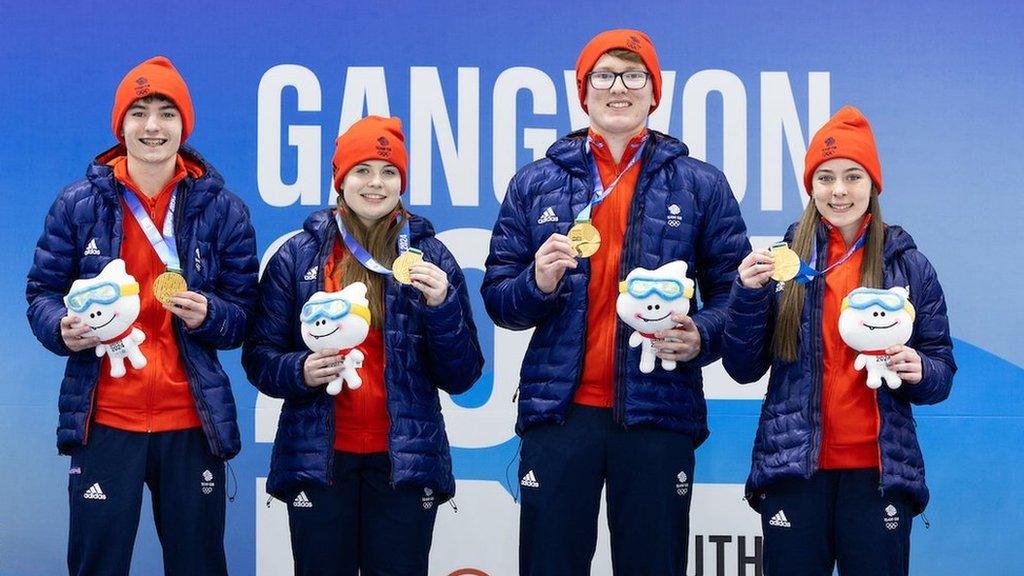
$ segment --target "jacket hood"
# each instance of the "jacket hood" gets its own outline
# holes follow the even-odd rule
[[[578,178],[589,178],[591,173],[591,166],[587,146],[588,129],[583,129],[572,133],[555,142],[547,151],[546,157],[566,171]],[[662,133],[648,129],[649,139],[644,151],[643,172],[654,172],[664,165],[681,156],[688,156],[688,149],[686,145],[678,140]]]
[[[186,145],[182,145],[178,152],[186,162],[202,167],[203,174],[194,178],[190,175],[186,177],[186,182],[190,182],[189,193],[189,208],[201,208],[224,189],[224,181],[219,171],[194,149]],[[118,144],[98,155],[88,167],[85,176],[102,197],[112,202],[116,202],[119,192],[112,169],[107,163],[115,158],[126,154],[124,144]]]

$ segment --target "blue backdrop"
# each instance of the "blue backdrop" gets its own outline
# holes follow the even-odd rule
[[[329,204],[329,156],[339,129],[367,111],[402,116],[411,152],[410,207],[462,242],[489,233],[511,172],[544,151],[548,142],[584,122],[565,79],[584,43],[599,30],[616,27],[640,27],[652,37],[666,75],[664,100],[650,125],[687,141],[695,155],[726,169],[752,236],[778,237],[803,209],[798,173],[809,133],[846,102],[858,106],[873,122],[885,177],[885,220],[905,226],[933,263],[946,292],[959,370],[948,402],[916,410],[931,492],[930,529],[914,526],[912,573],[935,575],[1024,573],[1020,550],[1024,513],[1015,494],[1023,479],[1024,355],[1016,330],[1024,321],[1019,302],[1019,219],[1023,213],[1024,63],[1024,10],[1016,3],[931,2],[926,6],[894,7],[888,2],[828,3],[799,1],[787,3],[649,2],[633,5],[616,2],[417,3],[284,2],[139,4],[115,0],[104,3],[3,3],[0,24],[0,258],[0,289],[8,305],[0,310],[0,341],[8,351],[0,367],[0,574],[57,574],[63,570],[67,527],[66,460],[55,453],[56,401],[64,363],[38,346],[25,321],[24,281],[46,210],[62,186],[82,176],[91,158],[115,142],[108,126],[114,88],[128,68],[157,53],[170,57],[189,83],[198,118],[190,144],[201,150],[252,209],[261,257],[274,240],[298,227],[311,210]],[[257,441],[257,398],[232,352],[221,356],[235,383],[244,450],[233,463],[238,493],[229,510],[227,545],[232,573],[256,574],[257,482],[269,463],[270,444]],[[760,402],[724,394],[709,400],[712,437],[698,453],[697,483],[734,485],[744,481]],[[503,482],[517,443],[507,435],[489,446],[453,441],[458,479]],[[495,331],[473,296],[489,367],[477,387],[454,404],[469,411],[488,404],[500,378],[514,378],[514,368],[495,375]],[[148,512],[143,515],[135,563],[138,573],[158,573],[160,553]],[[478,289],[481,272],[469,269],[466,277]]]

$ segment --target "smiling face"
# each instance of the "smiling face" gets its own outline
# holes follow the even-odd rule
[[[157,96],[138,99],[129,108],[121,125],[128,157],[137,162],[160,164],[173,160],[180,149],[182,132],[182,117],[172,102]]]
[[[341,184],[341,189],[345,203],[365,226],[370,227],[382,218],[392,213],[399,202],[402,190],[402,181],[400,171],[393,165],[383,160],[368,160],[353,167],[345,176]]]
[[[82,322],[91,327],[96,336],[104,341],[113,339],[127,331],[138,316],[140,309],[140,299],[138,295],[138,285],[134,277],[126,273],[124,260],[116,259],[106,265],[99,275],[91,279],[77,280],[73,283],[65,302],[68,306],[68,316],[79,318]]]
[[[824,162],[818,166],[812,177],[812,195],[814,203],[820,214],[843,232],[855,233],[859,228],[868,210],[872,186],[872,181],[863,166],[851,160],[843,158],[837,158]]]
[[[649,77],[643,88],[632,90],[625,87],[622,78],[616,78],[610,89],[602,90],[593,88],[588,77],[585,99],[590,120],[590,127],[603,136],[630,136],[639,132],[646,123],[653,101],[653,85]],[[643,64],[631,62],[605,53],[595,64],[591,72],[605,72],[620,73],[630,71],[648,72]]]
[[[839,332],[845,343],[857,351],[874,350],[881,350],[897,344],[905,344],[911,337],[914,319],[911,306],[906,300],[907,291],[902,288],[893,288],[885,291],[859,288],[850,293],[845,300],[846,306],[841,312],[839,320]]]
[[[693,281],[686,277],[687,264],[682,261],[675,261],[662,266],[655,270],[637,268],[630,272],[622,286],[616,304],[616,311],[621,320],[636,330],[646,334],[671,328],[676,324],[671,318],[673,313],[687,314],[689,310],[689,299],[692,295]]]
[[[329,293],[320,291],[314,294],[303,307],[300,332],[307,347],[314,352],[326,349],[348,349],[359,345],[366,339],[370,325],[365,283],[355,282],[339,292]]]

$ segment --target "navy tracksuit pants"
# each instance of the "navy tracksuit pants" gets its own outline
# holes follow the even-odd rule
[[[572,404],[563,425],[552,424],[529,428],[523,435],[519,473],[521,501],[520,532],[520,574],[524,576],[575,576],[588,574],[596,547],[601,490],[605,487],[614,574],[626,576],[685,576],[694,462],[694,443],[689,435],[646,427],[625,428],[613,422],[611,410]]]
[[[762,493],[760,505],[764,538],[764,554],[763,567],[765,576],[831,576],[837,563],[840,576],[907,576],[909,572],[909,553],[912,513],[909,503],[901,494],[881,494],[879,487],[879,474],[876,469],[821,470],[808,479],[799,478],[783,480],[770,486]]]
[[[162,546],[165,574],[180,576],[227,575],[223,542],[225,522],[225,461],[210,453],[206,439],[201,429],[153,433],[128,432],[92,423],[88,443],[73,450],[69,475],[70,524],[68,550],[69,573],[73,576],[120,576],[128,574],[141,510],[144,483],[150,489],[156,530]]]
[[[428,572],[428,559],[437,507],[441,503],[436,493],[430,489],[409,487],[393,488],[390,484],[390,462],[387,453],[356,454],[335,451],[333,484],[327,486],[310,484],[290,493],[288,501],[288,514],[296,576],[426,576]]]

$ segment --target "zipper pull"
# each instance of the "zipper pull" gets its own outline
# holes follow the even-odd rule
[[[454,500],[454,498],[453,498],[449,500],[449,504],[457,515],[458,509],[456,504]]]
[[[517,386],[512,398],[512,402],[514,405],[517,401],[520,391],[520,386]]]
[[[930,529],[931,525],[926,515],[922,512],[921,516],[926,529]]]
[[[269,509],[271,505],[272,499],[273,501],[273,496],[268,496],[266,503],[266,507]]]

